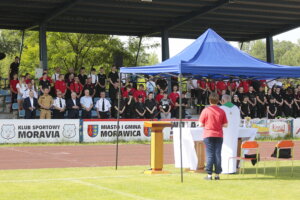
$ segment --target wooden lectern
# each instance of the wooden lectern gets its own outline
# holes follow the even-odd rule
[[[149,122],[144,122],[144,127],[151,128],[151,170],[147,170],[143,173],[148,174],[165,174],[169,172],[163,171],[163,135],[162,130],[166,127],[171,127],[172,123],[171,122],[157,121],[147,121]]]

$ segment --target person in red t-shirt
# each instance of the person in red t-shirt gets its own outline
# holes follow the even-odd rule
[[[18,78],[18,74],[13,74],[13,79],[11,80],[10,81],[11,99],[12,104],[13,103],[17,101],[17,99],[18,91],[16,87],[19,82]]]
[[[157,104],[159,104],[161,100],[164,96],[164,90],[161,89],[157,95],[156,94],[155,100]]]
[[[176,103],[177,98],[179,98],[178,87],[179,86],[175,85],[173,87],[173,92],[170,93],[168,98],[169,98],[171,102],[171,106],[174,107]]]
[[[170,99],[171,107],[171,117],[174,117],[175,116],[174,109],[174,108],[176,104],[177,99],[179,98],[178,87],[179,86],[175,85],[173,87],[173,91],[169,94],[168,98]]]
[[[260,86],[264,88],[268,85],[267,84],[266,80],[260,80]]]
[[[243,87],[244,89],[244,93],[248,93],[249,91],[250,81],[248,80],[242,80],[239,85],[239,87]]]
[[[138,98],[140,97],[142,98],[142,102],[144,103],[147,96],[145,90],[144,91],[144,87],[141,83],[139,86],[139,89],[135,91],[133,96],[134,96],[135,101],[138,102]]]
[[[218,81],[216,85],[218,94],[220,95],[221,94],[223,90],[227,90],[227,84],[223,81]]]
[[[64,75],[62,74],[59,75],[59,81],[58,79],[55,83],[55,88],[56,94],[58,90],[59,91],[61,92],[63,97],[65,96],[66,92],[67,89],[66,84],[64,80]]]
[[[216,85],[214,80],[210,80],[207,84],[208,84],[209,88],[208,88],[210,93],[216,92]]]
[[[237,85],[236,81],[230,80],[227,82],[227,86],[231,96],[232,96],[236,93],[237,89]]]
[[[134,89],[136,88],[132,88],[132,87],[130,84],[128,85],[120,90],[122,90],[122,97],[125,98],[123,97],[128,98],[129,96],[130,91],[133,95],[134,94],[136,90]]]
[[[77,98],[80,98],[82,93],[83,87],[81,83],[80,84],[80,80],[78,76],[75,76],[74,81],[75,82],[71,83],[70,88],[71,92],[75,92],[77,94]]]
[[[212,180],[213,166],[216,174],[215,181],[220,179],[219,175],[222,171],[221,162],[221,152],[223,140],[223,127],[227,127],[227,118],[225,112],[219,107],[217,105],[219,101],[219,95],[216,93],[211,93],[209,97],[210,106],[204,109],[201,114],[199,118],[199,126],[204,128],[204,132],[203,136],[206,149],[206,160],[207,164],[206,166],[206,170],[208,174],[205,178],[207,180]]]
[[[31,82],[31,77],[29,73],[26,73],[25,78],[25,83],[27,84]]]

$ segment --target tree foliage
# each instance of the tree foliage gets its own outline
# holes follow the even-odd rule
[[[289,41],[281,41],[275,40],[273,44],[274,48],[274,63],[283,65],[296,66],[300,66],[300,39],[297,44]],[[254,41],[247,43],[244,44],[242,50],[248,53],[252,56],[262,60],[266,61],[266,45],[265,41],[261,40],[256,40],[258,41]]]
[[[68,68],[73,67],[77,73],[81,67],[85,67],[89,72],[92,67],[98,69],[103,66],[108,72],[113,64],[114,58],[117,55],[123,55],[123,65],[126,66],[145,65],[156,64],[158,61],[157,55],[153,53],[148,53],[150,49],[156,47],[160,44],[155,43],[150,45],[144,42],[142,42],[139,53],[138,61],[136,64],[136,57],[139,46],[139,38],[135,37],[128,37],[128,41],[122,41],[119,37],[107,35],[74,33],[47,32],[47,39],[48,67],[51,74],[56,67],[60,67],[62,72],[66,72]],[[20,69],[20,74],[30,73],[34,76],[35,68],[40,67],[39,54],[39,37],[38,32],[32,31],[25,32],[24,46],[22,54]],[[13,57],[20,54],[21,36],[21,31],[3,30],[0,33],[0,51],[4,52],[8,55],[6,59],[0,63],[0,65],[2,72],[8,72],[9,63],[13,61]],[[144,38],[143,41],[152,41],[148,38]]]

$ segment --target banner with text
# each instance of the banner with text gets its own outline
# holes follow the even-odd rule
[[[117,120],[99,120],[94,119],[90,120],[83,120],[83,142],[111,142],[116,140],[117,134]],[[144,120],[139,120],[133,119],[129,120],[120,120],[120,127],[119,140],[126,141],[150,141],[150,134],[151,130],[147,128],[144,128]],[[173,122],[173,127],[169,127],[163,128],[164,140],[169,140],[172,133],[172,128],[175,127],[179,127],[179,121],[173,120],[175,121],[166,120],[164,121],[168,121]],[[182,122],[182,127],[196,127],[198,122],[195,120],[187,120]]]
[[[272,138],[280,137],[284,137],[289,135],[292,136],[292,123],[293,119],[252,119],[250,120],[243,120],[241,121],[241,125],[242,127],[246,127],[257,128],[258,130],[256,138],[263,137],[274,137]]]
[[[62,120],[56,120],[54,119],[50,120],[44,119],[46,120],[28,120],[14,119],[16,120],[10,119],[0,120],[0,143],[44,143],[67,142],[79,142],[79,120],[70,120],[66,119]]]

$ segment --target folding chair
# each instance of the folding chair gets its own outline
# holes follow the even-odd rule
[[[276,177],[279,173],[280,165],[280,160],[284,160],[279,158],[280,152],[280,150],[285,149],[290,149],[291,151],[291,160],[292,164],[291,169],[291,176],[293,176],[294,166],[294,142],[290,140],[282,140],[284,141],[279,141],[276,146],[277,150],[276,155]]]
[[[240,157],[230,157],[228,160],[228,167],[229,169],[230,160],[233,159],[239,160],[242,161],[251,161],[255,159],[258,161],[259,149],[259,144],[255,141],[246,141],[241,144],[241,153]],[[246,158],[244,154],[245,154],[245,150],[254,150],[256,155],[255,158]],[[240,166],[239,173],[244,175],[245,173],[245,169],[244,162],[240,162]],[[256,177],[258,173],[258,163],[257,161],[256,168]]]

